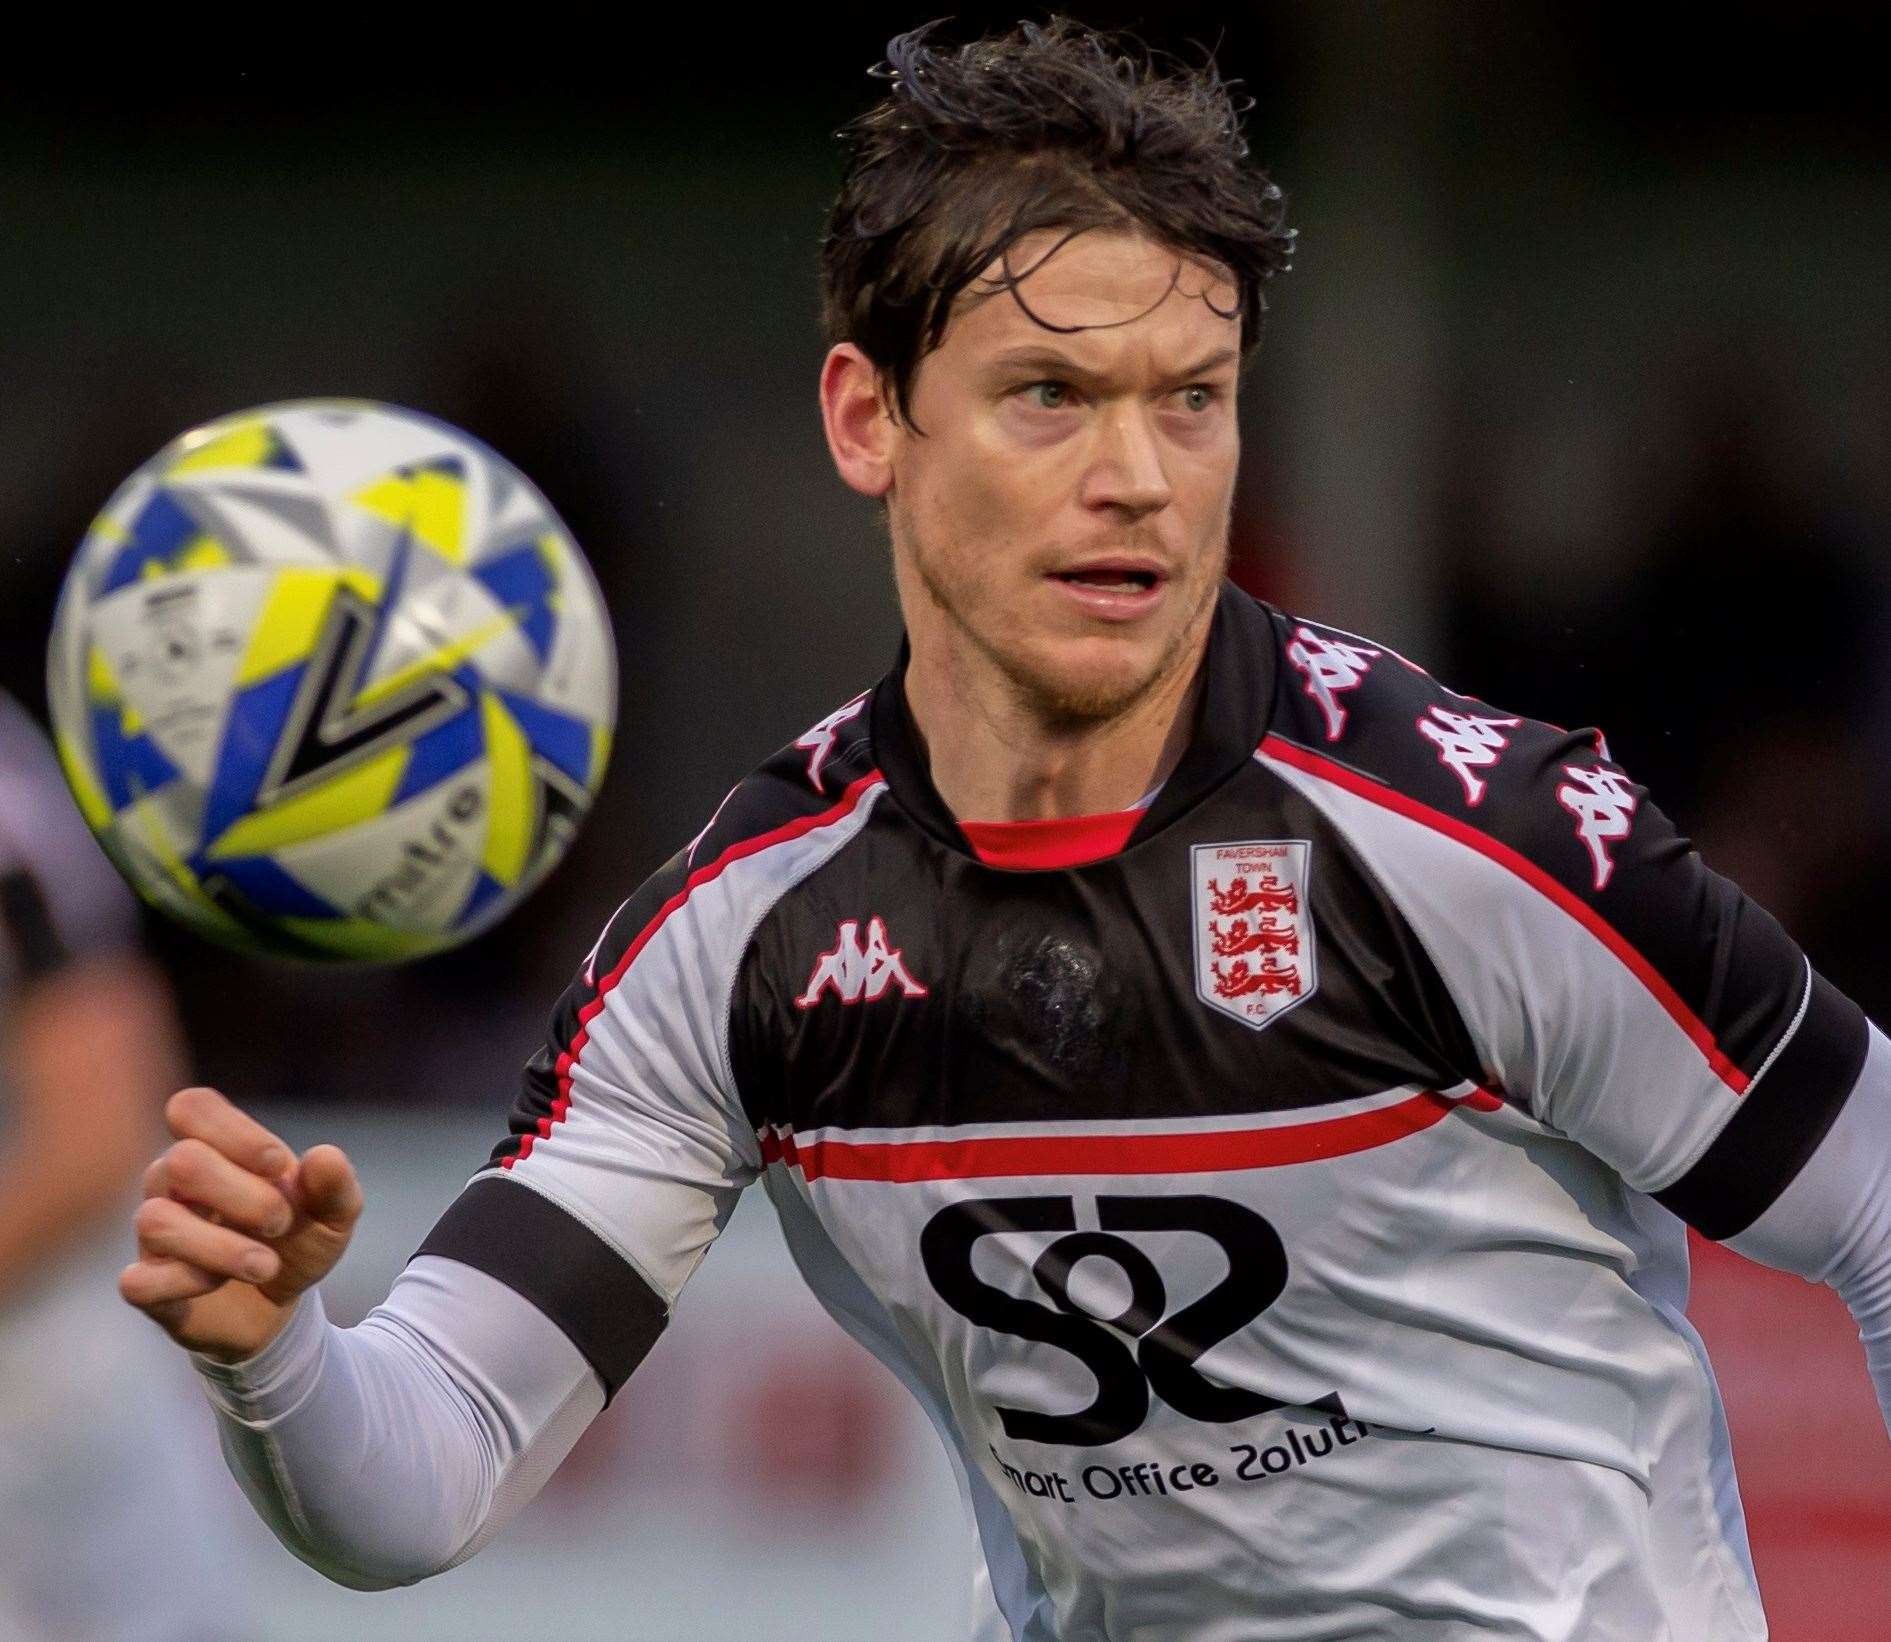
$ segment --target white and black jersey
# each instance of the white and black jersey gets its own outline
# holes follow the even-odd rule
[[[619,909],[561,1003],[504,1139],[422,1247],[495,1276],[555,1321],[614,1392],[642,1357],[745,1184],[763,1178],[803,1274],[832,1313],[921,1399],[951,1452],[989,1572],[993,1633],[1027,1641],[1326,1642],[1367,1635],[1694,1642],[1765,1635],[1712,1374],[1686,1320],[1685,1220],[1717,1238],[1742,1231],[1783,1191],[1831,1125],[1866,1056],[1866,1024],[1764,912],[1711,872],[1591,733],[1567,733],[1453,693],[1387,648],[1278,612],[1228,587],[1216,610],[1193,741],[1146,810],[1071,822],[961,828],[931,785],[898,670],[815,726],[732,792],[706,830]]]

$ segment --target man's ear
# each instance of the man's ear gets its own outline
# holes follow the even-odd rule
[[[854,343],[835,344],[826,357],[820,379],[820,398],[825,432],[832,459],[843,481],[864,496],[883,499],[893,486],[893,456],[900,430],[882,396],[878,369]]]

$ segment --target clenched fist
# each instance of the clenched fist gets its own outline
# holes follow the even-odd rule
[[[175,1093],[165,1107],[166,1122],[176,1141],[149,1166],[143,1180],[145,1199],[134,1216],[138,1257],[119,1277],[121,1297],[157,1322],[179,1345],[229,1363],[253,1356],[271,1342],[285,1324],[298,1296],[329,1273],[344,1252],[362,1209],[362,1194],[351,1163],[338,1147],[318,1144],[298,1160],[287,1145],[213,1089],[194,1086]]]

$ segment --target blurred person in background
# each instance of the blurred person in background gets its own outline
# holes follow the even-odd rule
[[[240,1570],[226,1553],[238,1522],[226,1478],[203,1464],[200,1401],[169,1350],[145,1327],[125,1328],[122,1305],[100,1303],[124,1257],[124,1217],[161,1128],[162,1097],[186,1074],[186,1055],[168,984],[138,950],[135,904],[80,820],[46,741],[17,703],[0,694],[0,1642],[239,1642],[254,1635],[243,1614]]]

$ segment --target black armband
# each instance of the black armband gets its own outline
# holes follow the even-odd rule
[[[540,1193],[492,1174],[474,1179],[448,1208],[415,1253],[449,1258],[485,1272],[530,1302],[564,1332],[600,1377],[609,1402],[653,1344],[667,1322],[668,1308],[661,1296],[598,1235]]]
[[[1824,1138],[1859,1079],[1868,1046],[1868,1025],[1861,1009],[1815,972],[1810,978],[1803,1018],[1772,1064],[1742,1098],[1738,1110],[1698,1160],[1681,1178],[1652,1196],[1712,1240],[1724,1240],[1747,1229],[1789,1186]]]

